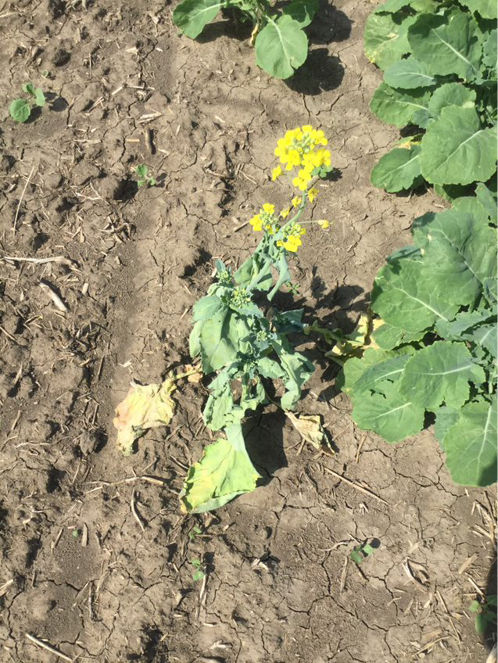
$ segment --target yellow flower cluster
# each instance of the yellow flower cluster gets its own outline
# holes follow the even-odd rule
[[[298,248],[302,245],[301,236],[306,235],[306,230],[300,225],[296,223],[292,223],[284,228],[284,239],[277,241],[277,246],[281,246],[288,251],[293,252],[297,252]]]
[[[321,147],[329,144],[323,131],[313,129],[312,125],[305,125],[289,131],[278,142],[274,153],[288,172],[296,167],[300,168],[292,184],[302,191],[306,191],[312,179],[315,168],[332,165],[330,151]],[[283,172],[280,165],[272,170],[272,180],[276,180]]]
[[[279,227],[278,220],[275,214],[275,205],[268,203],[264,203],[258,214],[257,214],[252,217],[249,222],[253,228],[253,230],[258,232],[264,229],[271,235],[274,234]]]

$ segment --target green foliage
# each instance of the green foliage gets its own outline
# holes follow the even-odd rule
[[[477,633],[482,636],[490,629],[496,630],[497,616],[497,594],[490,594],[483,599],[475,600],[469,605],[469,609],[475,616],[475,628]]]
[[[197,559],[193,559],[189,562],[194,568],[195,570],[192,577],[194,582],[199,582],[197,581],[203,580],[206,574],[205,570],[204,565],[201,560]]]
[[[351,396],[353,403],[353,418],[360,427],[377,432],[389,442],[397,442],[422,430],[429,414],[435,419],[435,433],[446,455],[447,466],[455,482],[466,485],[487,485],[496,481],[496,422],[497,412],[496,389],[496,326],[497,304],[496,291],[489,286],[496,283],[496,212],[496,194],[482,185],[479,190],[480,198],[457,198],[454,209],[436,214],[427,214],[414,221],[413,228],[414,245],[392,255],[377,275],[371,299],[371,310],[381,318],[372,335],[372,343],[361,358],[350,358],[344,365],[343,390]]]
[[[157,181],[149,172],[148,166],[145,164],[141,164],[135,167],[135,174],[137,178],[137,184],[139,188],[145,186],[152,187],[157,185]]]
[[[27,121],[31,115],[32,107],[31,102],[38,107],[43,107],[46,101],[44,93],[41,88],[37,88],[31,83],[22,84],[22,91],[29,95],[28,99],[20,98],[13,100],[9,106],[9,112],[11,116],[16,122],[23,123]]]
[[[367,542],[355,547],[349,556],[352,561],[359,565],[367,558],[375,552],[375,548]]]
[[[437,4],[431,0],[388,0],[369,16],[365,31],[365,52],[368,58],[384,70],[384,79],[371,100],[371,111],[383,121],[401,128],[411,124],[421,128],[417,140],[421,152],[411,161],[405,154],[406,168],[398,147],[381,159],[372,172],[372,183],[393,193],[416,187],[425,180],[435,186],[436,191],[445,197],[453,198],[460,193],[450,187],[467,186],[489,181],[496,172],[496,124],[497,112],[496,89],[496,28],[489,19],[496,18],[496,3],[491,0],[468,0],[459,3],[455,0]]]
[[[245,21],[250,21],[254,26],[251,41],[255,46],[257,64],[271,76],[282,79],[289,78],[305,62],[308,52],[308,38],[304,30],[312,21],[318,9],[318,0],[293,0],[278,7],[274,6],[267,0],[193,0],[183,0],[173,11],[173,21],[188,37],[195,39],[201,34],[206,25],[216,18],[221,9],[236,9]]]

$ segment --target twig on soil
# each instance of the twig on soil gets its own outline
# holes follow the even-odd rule
[[[35,165],[33,164],[20,197],[16,210],[13,225],[13,232],[16,233],[17,227],[17,222],[22,202],[28,185],[30,181],[32,175],[34,171]]]
[[[376,499],[387,506],[389,506],[388,502],[383,499],[377,495],[371,490],[353,482],[342,475],[324,466],[323,469],[328,473],[343,481],[357,490],[367,495]]]
[[[11,579],[0,586],[0,597],[4,595],[9,587],[14,583],[14,579],[13,578]]]
[[[32,635],[28,633],[25,633],[25,636],[31,641],[38,646],[48,651],[61,659],[70,662],[68,663],[73,663],[73,659],[70,657],[64,654],[55,648],[43,641]]]
[[[461,566],[459,567],[458,572],[459,575],[463,574],[473,563],[477,558],[478,556],[477,554],[473,554],[473,555],[463,562]]]
[[[65,303],[64,303],[59,295],[55,291],[53,287],[49,283],[45,281],[41,281],[39,285],[43,290],[47,292],[47,293],[58,310],[64,312],[68,312],[69,310]]]
[[[62,256],[58,256],[43,258],[35,258],[15,256],[2,256],[1,259],[5,261],[12,262],[27,262],[37,264],[44,264],[53,262],[65,264],[71,267],[74,265],[74,261],[71,260]]]
[[[448,616],[450,623],[455,635],[458,642],[461,643],[462,639],[459,633],[456,628],[450,612],[444,599],[439,590],[437,590],[436,593],[437,596],[444,608]]]
[[[142,531],[145,531],[145,527],[144,523],[138,513],[136,509],[136,493],[134,489],[133,488],[131,500],[130,504],[132,513],[134,517],[138,523]]]

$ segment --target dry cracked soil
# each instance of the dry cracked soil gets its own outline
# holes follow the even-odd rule
[[[222,663],[394,663],[423,660],[438,663],[485,663],[487,646],[476,633],[468,606],[486,587],[492,572],[495,509],[493,492],[454,486],[431,430],[394,447],[354,427],[349,400],[335,387],[336,370],[309,339],[302,346],[318,367],[299,408],[322,416],[338,451],[333,457],[302,446],[295,429],[271,408],[246,421],[251,457],[264,479],[260,488],[210,515],[188,517],[180,513],[178,499],[186,467],[199,458],[210,437],[200,418],[207,386],[185,382],[176,393],[177,412],[170,427],[148,432],[135,455],[124,458],[116,447],[111,417],[133,378],[143,383],[160,382],[170,368],[187,364],[192,305],[209,287],[216,257],[237,266],[258,240],[246,220],[268,198],[284,206],[291,190],[268,180],[276,141],[289,127],[310,123],[323,128],[331,142],[336,178],[322,183],[313,216],[332,219],[330,231],[311,230],[292,268],[300,288],[293,305],[305,307],[306,317],[349,331],[366,308],[374,275],[390,252],[409,242],[411,220],[443,203],[429,191],[398,197],[373,188],[368,178],[372,165],[399,136],[371,115],[367,105],[382,75],[362,54],[362,32],[373,3],[362,0],[321,1],[319,17],[310,28],[311,53],[307,64],[288,82],[269,79],[255,64],[246,33],[220,18],[196,43],[181,36],[171,22],[172,5],[159,0],[17,0],[0,6],[1,106],[0,150],[0,662],[13,663],[217,662]],[[29,79],[46,90],[49,103],[21,126],[8,117],[8,103]],[[138,189],[132,169],[145,162],[159,182],[156,187]],[[375,553],[358,566],[348,558],[353,547],[367,540],[376,542]],[[205,578],[194,581],[195,559],[205,567]]]

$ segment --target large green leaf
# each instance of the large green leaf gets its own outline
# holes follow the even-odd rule
[[[400,60],[391,65],[385,70],[384,77],[385,83],[394,88],[403,89],[410,89],[432,87],[436,82],[435,78],[430,74],[427,66],[410,55],[408,58]]]
[[[464,343],[444,341],[438,341],[414,354],[406,364],[401,382],[401,391],[404,397],[421,406],[435,411],[443,402],[450,407],[459,408],[468,400],[470,393],[470,387],[469,382],[479,385],[485,381],[485,375],[483,369],[475,363],[474,359]]]
[[[472,80],[479,75],[479,67],[482,50],[481,42],[478,37],[478,25],[470,14],[456,10],[445,15],[435,14],[421,14],[410,28],[408,32],[408,40],[414,56],[421,62],[426,64],[430,72],[434,75],[446,75],[455,74],[464,80]]]
[[[485,181],[491,177],[496,170],[496,128],[483,128],[476,110],[472,108],[465,108],[454,106],[449,106],[442,109],[439,118],[430,124],[422,140],[421,168],[423,176],[431,183],[442,184],[469,184],[476,181]]]
[[[237,496],[254,490],[260,476],[252,464],[246,450],[240,425],[235,425],[226,429],[227,439],[220,438],[214,443],[206,447],[201,461],[195,464],[189,469],[180,498],[183,510],[192,513],[200,513],[213,510],[222,506]]]
[[[448,431],[443,442],[447,457],[447,464],[454,481],[464,485],[485,486],[497,481],[497,430],[496,426],[497,414],[497,402],[495,393],[491,403],[483,399],[467,404],[462,408],[459,419]]]
[[[424,408],[409,401],[399,393],[399,381],[391,382],[387,381],[384,385],[384,393],[362,391],[357,394],[353,394],[353,418],[359,427],[376,432],[389,442],[397,442],[422,430],[424,423]]]
[[[498,16],[497,9],[497,5],[495,0],[460,0],[460,3],[466,6],[473,12],[478,12],[482,18],[489,19],[496,19]]]
[[[371,13],[367,20],[364,35],[364,40],[365,54],[369,60],[383,69],[400,60],[403,55],[409,53],[411,49],[408,42],[407,33],[408,29],[415,19],[412,15],[403,19],[387,14],[383,14]]]
[[[458,420],[460,411],[446,406],[443,406],[435,411],[436,419],[434,429],[434,433],[442,449],[444,450],[444,439],[448,431],[456,422]]]
[[[430,269],[435,282],[451,282],[451,287],[447,289],[447,299],[452,303],[463,305],[472,305],[482,291],[484,280],[496,276],[496,232],[490,227],[475,222],[472,214],[451,209],[437,214],[427,214],[415,220],[413,226],[413,232],[416,245],[424,251],[424,261]]]
[[[375,115],[383,121],[401,128],[411,123],[417,111],[427,111],[430,94],[427,90],[419,89],[408,91],[402,91],[392,88],[383,82],[376,90],[370,102],[370,108]]]
[[[227,6],[226,0],[185,0],[177,6],[173,12],[173,20],[176,26],[180,28],[188,37],[195,39],[203,30],[205,26],[216,17],[220,9]]]
[[[482,183],[479,183],[476,188],[476,193],[477,201],[483,206],[491,220],[496,226],[497,218],[497,204],[496,181],[496,175],[494,180],[494,191],[490,182],[488,186]]]
[[[270,19],[266,26],[258,33],[255,41],[256,61],[258,65],[273,77],[285,79],[293,75],[295,70],[305,62],[308,52],[308,37],[301,28],[300,23],[295,20],[288,15],[283,15],[275,20]]]
[[[418,186],[423,181],[420,170],[420,146],[411,146],[411,149],[399,148],[395,148],[381,158],[372,171],[371,176],[371,181],[374,186],[384,189],[389,192],[397,192]]]
[[[474,328],[465,333],[465,338],[484,348],[490,355],[496,359],[497,355],[497,344],[498,338],[497,333],[496,316],[493,324],[481,325]]]
[[[271,262],[263,257],[259,253],[255,253],[248,258],[234,274],[235,281],[240,285],[248,288],[266,291],[270,289],[273,283],[273,279],[271,271]]]
[[[444,84],[437,88],[434,92],[428,104],[428,108],[431,115],[435,117],[439,116],[442,109],[448,106],[458,106],[466,108],[475,108],[476,93],[475,90],[466,87],[460,83],[453,82]]]
[[[408,332],[416,332],[425,330],[431,327],[437,319],[452,320],[460,305],[448,301],[446,284],[435,281],[432,272],[425,267],[421,262],[407,259],[401,259],[390,263],[380,270],[376,278],[374,289],[372,293],[372,310],[378,314],[385,322]]]

